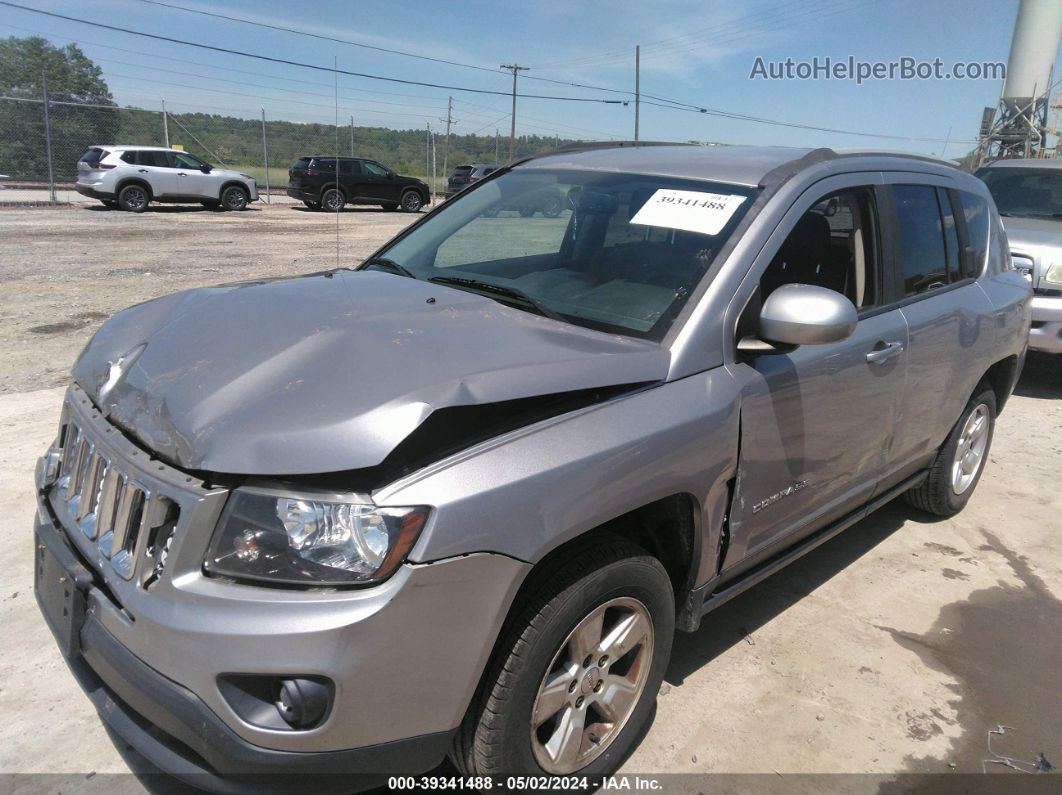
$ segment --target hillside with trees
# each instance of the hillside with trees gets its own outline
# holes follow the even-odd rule
[[[59,48],[37,36],[0,38],[0,173],[22,180],[43,180],[48,178],[42,83],[47,78],[54,175],[59,182],[76,178],[76,161],[87,148],[96,144],[163,145],[165,140],[162,112],[117,106],[99,67],[74,44]],[[265,124],[272,184],[284,183],[287,169],[301,155],[318,154],[356,155],[375,159],[406,175],[425,176],[426,133],[423,129],[396,130],[379,127],[356,127],[351,141],[351,127],[325,124],[270,120]],[[168,115],[169,142],[219,165],[241,168],[261,178],[264,167],[261,119],[201,113],[183,113]],[[448,162],[451,166],[463,163],[495,161],[495,136],[451,135]],[[543,152],[570,141],[534,135],[517,138],[517,157]],[[444,135],[436,134],[437,172],[442,179]],[[500,160],[508,160],[508,137],[501,138],[499,145]]]

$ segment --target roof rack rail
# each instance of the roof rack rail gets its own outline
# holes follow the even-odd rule
[[[508,163],[504,167],[511,168],[539,158],[561,154],[568,154],[589,151],[618,148],[652,147],[665,146],[682,146],[693,147],[700,146],[700,144],[686,142],[621,140],[619,141],[601,141],[577,142],[563,145],[554,149],[525,157]]]

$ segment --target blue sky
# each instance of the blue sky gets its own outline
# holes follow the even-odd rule
[[[897,140],[795,129],[642,105],[641,138],[803,146],[877,146],[940,154],[958,157],[973,145],[983,106],[997,103],[1001,80],[939,81],[768,81],[748,79],[755,58],[809,60],[814,56],[874,61],[911,56],[920,60],[1006,61],[1018,0],[758,0],[749,3],[719,0],[632,2],[617,0],[458,1],[352,2],[320,0],[310,3],[270,0],[170,0],[176,4],[488,68],[484,71],[430,62],[207,17],[132,0],[98,0],[90,4],[42,0],[18,0],[28,6],[158,34],[330,67],[335,57],[340,69],[504,92],[511,87],[510,75],[496,71],[499,64],[516,62],[532,67],[526,75],[632,91],[635,44],[642,44],[642,91],[734,113],[840,129],[940,141]],[[163,99],[174,109],[256,116],[263,107],[268,118],[329,122],[334,118],[331,74],[171,44],[4,8],[0,35],[42,34],[59,45],[75,39],[99,63],[118,103],[157,109]],[[448,95],[453,95],[457,133],[509,131],[509,98],[339,76],[340,117],[355,116],[357,124],[403,128],[442,127]],[[629,106],[519,99],[517,133],[589,138],[633,138],[634,104]],[[615,99],[622,96],[520,78],[520,92]]]

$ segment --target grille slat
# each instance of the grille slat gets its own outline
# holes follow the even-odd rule
[[[168,507],[173,505],[167,497],[153,495],[146,486],[132,479],[115,461],[108,457],[74,421],[70,421],[63,433],[64,446],[60,466],[58,497],[67,503],[72,519],[87,537],[96,541],[99,552],[119,575],[127,579],[133,576],[138,545],[141,539],[149,539],[153,530],[156,515],[168,515]]]

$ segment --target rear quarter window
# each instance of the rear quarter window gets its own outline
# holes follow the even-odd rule
[[[990,215],[987,202],[982,197],[969,191],[958,191],[967,231],[968,244],[972,250],[973,255],[964,265],[964,275],[976,277],[980,274],[984,266],[989,243]]]
[[[108,151],[97,147],[91,147],[78,160],[90,163],[97,163],[109,154]]]

